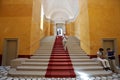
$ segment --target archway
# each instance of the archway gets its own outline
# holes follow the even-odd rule
[[[63,29],[61,28],[57,28],[57,32],[56,30],[58,36],[62,36],[63,34]]]

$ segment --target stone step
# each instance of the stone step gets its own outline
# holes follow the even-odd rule
[[[59,50],[52,50],[58,52],[63,52],[64,50],[65,49],[61,50],[57,49]]]
[[[110,76],[112,73],[112,71],[107,71],[101,70],[89,71],[85,71],[75,70],[76,75],[79,76],[84,76],[88,77],[93,76]]]
[[[75,53],[71,54],[68,55],[72,56],[87,56],[87,54],[79,53],[81,54]]]
[[[42,48],[52,48],[53,46],[53,44],[49,45],[41,45],[39,49],[38,50]]]
[[[40,71],[42,70],[36,71],[21,71],[14,69],[10,69],[9,72],[9,76],[16,77],[16,76],[21,77],[25,77],[23,76],[30,77],[45,77],[45,75],[46,71]]]
[[[42,52],[42,53],[46,52],[44,53],[48,52],[47,53],[49,52],[50,54],[52,50],[39,50],[41,51],[36,51],[36,53]]]
[[[103,67],[102,66],[98,66],[93,65],[89,66],[74,66],[75,71],[76,70],[85,71],[87,70],[92,71],[99,70],[103,70]]]
[[[22,62],[21,64],[25,66],[25,65],[28,66],[45,66],[49,64],[49,62],[38,62],[40,63],[36,62]],[[95,62],[73,62],[71,63],[75,66],[88,66],[95,65],[99,65],[99,63]],[[58,66],[60,63],[57,62]],[[62,61],[62,63],[63,63],[63,62]],[[54,63],[53,62],[53,64],[54,64]]]
[[[46,71],[47,67],[48,66],[19,66],[15,69],[18,71]],[[55,70],[73,70],[73,68],[65,65],[63,66],[50,66],[49,70],[52,70],[50,69]]]
[[[78,42],[71,42],[69,43],[68,41],[68,45],[70,46],[67,47],[71,47],[72,49],[72,47],[77,46],[78,48],[78,45],[80,49],[80,46]],[[74,46],[72,46],[73,44]]]
[[[71,50],[71,49],[67,51],[72,52],[84,52],[85,54],[85,51],[79,50],[74,50],[76,49]]]
[[[77,50],[69,50],[69,52],[83,52],[85,51]]]
[[[55,52],[56,54],[59,53],[59,54],[63,53],[68,54],[64,51],[52,51],[53,55]]]
[[[89,59],[89,56],[70,56],[71,59]]]
[[[71,59],[72,62],[94,62],[94,60],[88,59]]]
[[[54,47],[53,49],[56,50],[63,50],[65,48],[62,46],[57,46],[59,47],[55,46]]]
[[[48,49],[48,50],[53,48],[52,44],[51,46],[41,46],[38,50],[44,49]]]
[[[86,52],[82,51],[70,51],[68,52],[73,54],[76,53],[81,53],[86,54]]]
[[[43,45],[37,50],[42,49],[52,49],[53,47],[53,45]]]
[[[89,66],[94,65],[95,66],[100,64],[96,62],[73,62],[71,63],[75,66]]]
[[[38,62],[40,63],[36,62],[22,62],[21,64],[25,66],[47,66],[49,62]]]
[[[48,59],[27,59],[26,62],[48,62],[50,60]],[[94,62],[94,60],[90,59],[71,59],[72,62]],[[63,60],[67,61],[70,61],[70,59],[52,59],[52,61],[65,61]]]
[[[21,70],[26,71],[46,71],[47,67],[48,66],[17,66],[17,68],[15,69],[19,70],[23,71]]]
[[[49,56],[32,56],[29,58],[34,59],[49,59],[51,57]]]
[[[54,45],[54,42],[43,42],[39,45],[42,46],[48,46],[46,45],[50,46],[48,45]]]
[[[47,51],[49,52],[45,51],[47,52],[35,52],[35,54],[51,54],[51,52]]]
[[[35,52],[52,52],[52,48],[51,50],[39,50]]]
[[[49,59],[27,59],[26,62],[49,62]]]
[[[75,50],[77,50],[84,51],[78,47],[76,48],[71,48],[67,47],[70,51]]]
[[[38,54],[32,54],[35,56],[50,56],[52,54],[50,53],[46,54],[48,53],[45,54],[42,54],[36,53]]]

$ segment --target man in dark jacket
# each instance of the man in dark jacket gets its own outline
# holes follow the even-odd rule
[[[112,70],[113,72],[117,72],[117,68],[115,67],[117,67],[115,61],[115,51],[114,51],[109,48],[106,49],[107,53],[109,62],[110,60]]]

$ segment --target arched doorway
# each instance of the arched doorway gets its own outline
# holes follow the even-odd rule
[[[57,35],[61,36],[66,32],[65,29],[65,25],[62,23],[57,23],[56,25],[55,23],[54,32],[55,30],[54,34]]]
[[[61,28],[57,28],[57,34],[58,36],[62,36],[63,34],[63,29]]]

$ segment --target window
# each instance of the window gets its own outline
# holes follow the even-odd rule
[[[40,29],[43,30],[43,26],[44,14],[43,5],[41,5],[41,22]]]

